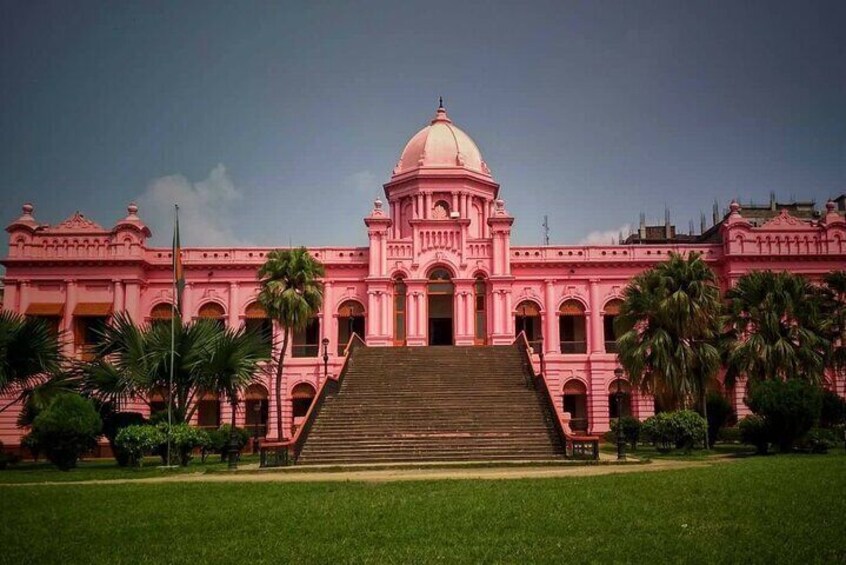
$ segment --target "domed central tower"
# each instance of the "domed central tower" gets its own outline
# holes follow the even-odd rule
[[[441,104],[438,109],[436,115],[429,125],[420,130],[406,145],[393,172],[393,178],[412,171],[423,169],[464,169],[491,178],[491,173],[474,141],[462,130],[454,125]]]
[[[430,124],[418,131],[406,144],[388,182],[383,186],[390,208],[390,216],[393,221],[393,238],[404,239],[412,237],[414,222],[423,220],[460,221],[467,224],[466,231],[469,238],[482,238],[488,235],[486,223],[498,194],[499,185],[495,181],[478,147],[471,137],[453,123],[441,102]]]
[[[474,141],[453,123],[441,103],[429,125],[417,132],[405,146],[389,181],[384,186],[388,210],[379,199],[365,221],[369,235],[368,310],[371,323],[367,329],[367,342],[377,345],[401,344],[414,345],[471,345],[475,343],[512,343],[514,336],[508,329],[504,294],[511,283],[509,255],[511,219],[501,200],[497,200],[499,188]]]

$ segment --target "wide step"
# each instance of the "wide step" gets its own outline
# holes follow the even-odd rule
[[[358,348],[353,352],[339,390],[326,398],[310,430],[297,462],[301,464],[327,464],[432,461],[545,460],[563,457],[563,451],[547,408],[530,384],[520,351],[514,346]]]

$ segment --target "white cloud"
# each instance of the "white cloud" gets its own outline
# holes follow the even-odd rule
[[[628,236],[632,228],[631,224],[625,224],[615,229],[603,231],[595,231],[591,232],[578,243],[581,245],[607,245],[618,242],[621,231],[624,238]]]
[[[243,195],[232,182],[223,164],[217,164],[205,180],[194,182],[179,174],[166,176],[154,179],[137,199],[142,219],[152,229],[155,243],[164,244],[171,242],[173,223],[173,205],[179,204],[180,238],[183,245],[215,246],[233,246],[248,243],[236,237],[233,229],[235,222],[234,212],[238,202],[243,199]]]

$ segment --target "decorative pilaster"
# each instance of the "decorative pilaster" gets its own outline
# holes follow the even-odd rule
[[[237,328],[240,326],[239,305],[238,307],[239,299],[239,284],[236,282],[230,282],[229,285],[228,319],[228,324],[230,328]]]

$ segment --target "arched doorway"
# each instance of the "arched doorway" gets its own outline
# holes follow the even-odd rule
[[[338,354],[343,355],[351,337],[354,333],[364,340],[365,334],[365,323],[364,308],[362,304],[355,300],[347,300],[340,305],[338,309]]]
[[[261,337],[264,343],[269,346],[273,344],[273,322],[267,315],[263,307],[257,302],[253,302],[245,308],[244,323],[246,330],[252,332]]]
[[[428,299],[428,326],[429,346],[453,345],[453,322],[454,286],[449,272],[442,268],[437,268],[430,273],[427,291]]]
[[[579,380],[572,379],[566,382],[563,392],[563,408],[565,412],[569,412],[571,417],[570,426],[572,430],[586,432],[588,428],[587,405],[587,390],[585,384]]]
[[[292,391],[292,433],[295,433],[298,428],[302,424],[316,394],[316,390],[311,384],[305,383],[300,383],[295,386]]]
[[[619,378],[620,389],[622,396],[620,408],[618,412],[617,397],[617,390],[618,380],[616,379],[610,383],[608,388],[609,416],[612,420],[618,417],[627,417],[632,415],[632,402],[631,387],[628,381]]]
[[[202,398],[198,401],[197,416],[197,426],[204,429],[218,429],[221,424],[221,419],[220,398],[215,394],[211,392],[206,392]]]
[[[525,332],[529,344],[535,352],[543,352],[543,339],[540,307],[531,300],[526,300],[518,304],[515,315],[515,336],[519,336],[520,332]]]
[[[618,337],[615,325],[615,321],[621,310],[622,301],[618,299],[613,299],[604,306],[603,326],[603,330],[606,353],[617,353],[618,349],[616,341]]]
[[[266,388],[259,384],[253,384],[248,387],[245,394],[245,427],[253,436],[254,440],[266,436],[267,431],[268,413],[268,392]]]
[[[566,354],[583,354],[587,352],[586,335],[586,323],[585,310],[582,304],[575,300],[568,300],[560,306],[559,315],[560,352]]]
[[[406,327],[407,297],[407,288],[403,278],[397,277],[394,281],[394,345],[402,346],[406,344],[406,338],[407,334]]]
[[[486,299],[486,283],[484,277],[477,276],[474,283],[474,343],[477,345],[485,345],[487,341],[487,322]]]

